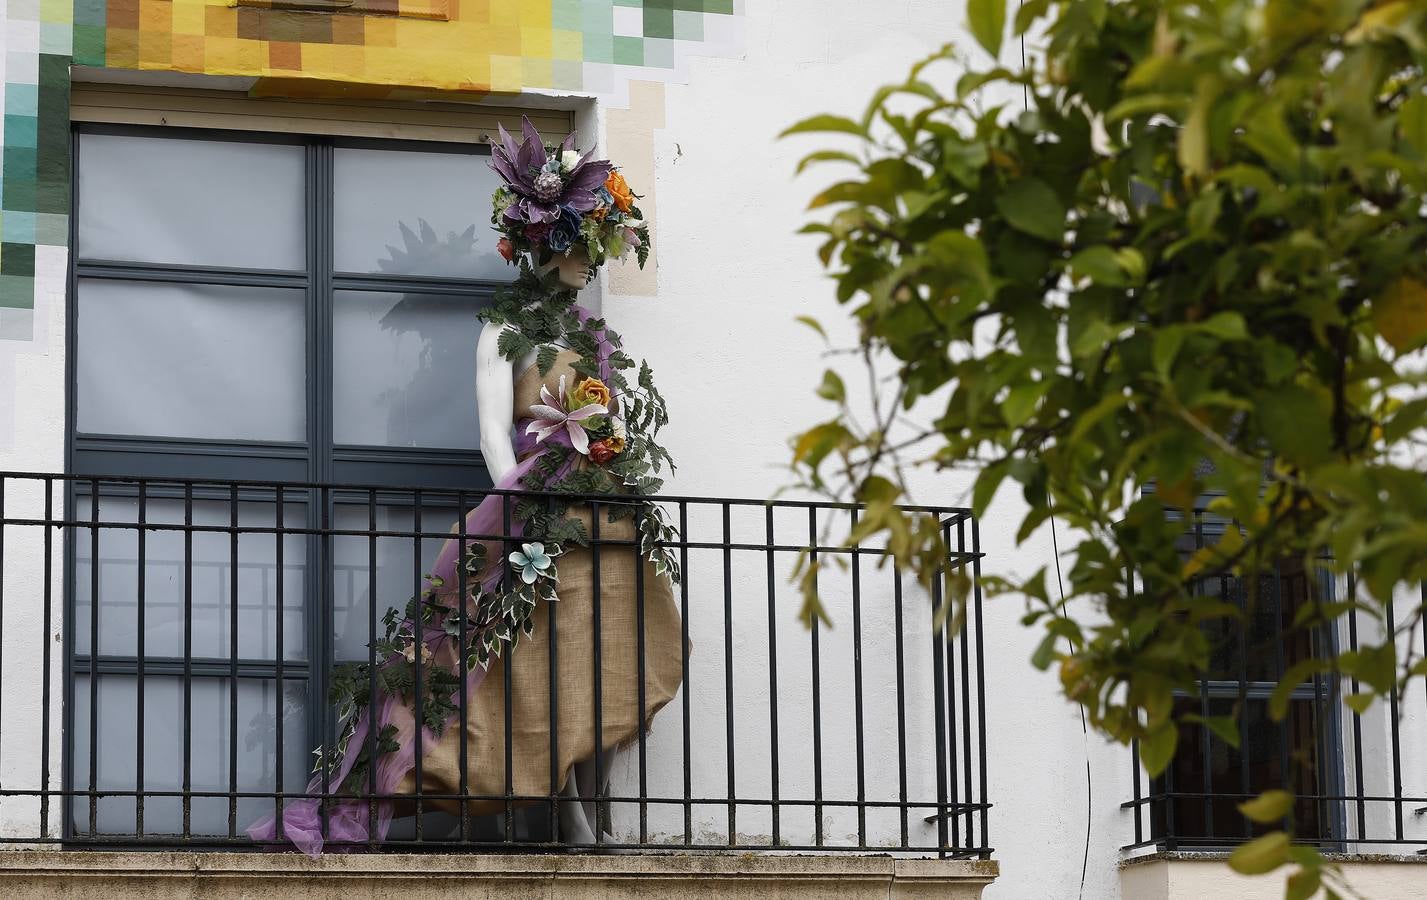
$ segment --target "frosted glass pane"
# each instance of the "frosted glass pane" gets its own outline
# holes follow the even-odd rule
[[[81,258],[252,268],[303,269],[305,260],[304,217],[304,149],[299,146],[87,134],[80,138],[78,251]]]
[[[496,252],[497,237],[490,227],[490,199],[499,179],[489,168],[487,155],[337,148],[334,163],[335,264],[338,271],[509,280],[515,271]]]
[[[475,393],[475,348],[481,326],[476,301],[465,297],[338,291],[334,306],[334,437],[338,444],[459,449],[476,449],[479,445]]]
[[[276,792],[278,751],[276,738],[277,684],[274,679],[242,678],[238,681],[236,734],[230,726],[230,679],[193,678],[191,693],[191,743],[188,755],[193,792],[232,791],[230,751],[236,740],[236,791]],[[97,745],[94,785],[96,790],[137,791],[138,679],[123,675],[101,675],[97,687]],[[144,681],[144,791],[178,791],[183,789],[185,704],[182,678],[147,675]],[[310,757],[307,730],[307,683],[302,679],[283,678],[283,791],[302,791],[306,787]],[[72,780],[76,790],[90,790],[90,685],[87,675],[75,680],[74,757]],[[137,828],[135,799],[129,796],[99,798],[96,803],[97,834],[134,834]],[[181,833],[183,824],[181,797],[145,797],[143,818],[145,834]],[[198,835],[227,835],[229,802],[225,797],[191,799],[191,833]],[[272,799],[240,798],[237,804],[237,837],[244,837],[243,829],[273,810]],[[75,797],[71,807],[76,832],[90,833],[89,799]]]
[[[182,657],[184,648],[185,550],[182,531],[155,529],[144,534],[144,636],[146,657]],[[194,657],[228,659],[231,650],[233,547],[228,533],[194,531],[191,542],[192,650]],[[138,654],[138,530],[100,527],[98,545],[99,653],[130,656]],[[238,658],[242,659],[275,659],[277,652],[278,573],[275,534],[240,533],[237,551]],[[282,586],[283,657],[290,660],[306,658],[304,607],[306,537],[283,535]],[[76,557],[75,632],[78,653],[87,654],[91,651],[91,607],[95,588],[93,528],[78,526],[72,531]],[[232,509],[229,501],[194,499],[191,519],[196,526],[231,526]],[[105,496],[100,499],[99,522],[138,522],[138,498]],[[155,524],[183,524],[184,500],[150,498],[145,503],[145,521]],[[275,504],[239,501],[237,510],[239,527],[276,527]],[[305,526],[303,506],[288,502],[283,515],[283,527],[299,529]],[[76,516],[83,521],[93,520],[92,499],[82,496],[76,504]]]
[[[78,286],[77,425],[79,432],[195,438],[302,441],[305,435],[305,316],[303,292],[297,290],[186,285],[81,279]]]
[[[407,602],[417,594],[417,577],[427,575],[445,539],[434,537],[421,539],[421,563],[418,571],[414,559],[415,538],[339,536],[333,539],[334,570],[333,593],[333,618],[336,659],[346,661],[366,661],[371,630],[370,611],[373,603],[371,553],[374,545],[376,555],[375,584],[377,636],[384,634],[383,617],[389,609],[405,610]],[[416,532],[413,508],[378,505],[376,511],[376,531]],[[335,529],[347,531],[369,531],[370,513],[369,507],[338,505],[335,510]],[[423,510],[420,533],[445,533],[455,525],[458,513],[452,508]]]

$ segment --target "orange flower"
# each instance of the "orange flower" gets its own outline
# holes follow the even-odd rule
[[[612,395],[607,385],[599,379],[587,377],[578,382],[571,394],[571,408],[578,408],[598,403],[608,409],[611,405]]]
[[[621,212],[628,213],[632,209],[634,196],[622,175],[612,169],[603,187],[613,196],[615,205]]]
[[[614,458],[618,452],[613,447],[609,446],[611,440],[607,439],[605,440],[597,441],[591,444],[589,456],[592,461],[599,465],[604,465]]]

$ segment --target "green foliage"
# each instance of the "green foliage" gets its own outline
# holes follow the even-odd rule
[[[1025,505],[1019,540],[1053,517],[1079,542],[1068,550],[1068,607],[1046,593],[1043,572],[1016,583],[987,579],[988,590],[1025,597],[1028,622],[1048,629],[1035,663],[1059,668],[1063,688],[1107,737],[1138,741],[1152,772],[1169,764],[1178,737],[1173,697],[1209,671],[1211,647],[1203,624],[1240,613],[1193,588],[1195,578],[1256,574],[1286,558],[1314,573],[1326,549],[1332,570],[1366,589],[1341,604],[1314,604],[1296,627],[1325,627],[1354,609],[1385,623],[1392,594],[1427,577],[1427,486],[1419,453],[1427,417],[1421,350],[1427,342],[1427,5],[1401,0],[1026,0],[1010,32],[1035,35],[1025,67],[968,67],[951,48],[913,67],[906,81],[878,91],[860,120],[816,115],[787,133],[830,132],[839,147],[813,151],[802,165],[852,168],[812,201],[821,256],[858,327],[865,361],[895,367],[896,404],[856,416],[832,374],[817,389],[836,414],[794,439],[794,462],[806,485],[831,492],[901,489],[906,465],[979,469],[971,499],[979,515],[1008,481],[1019,486]],[[1334,661],[1315,661],[1288,673],[1278,700],[1314,673],[1334,670],[1360,679],[1363,705],[1427,668],[1395,656],[1391,635]],[[946,557],[938,533],[886,502],[860,528],[887,533],[890,552],[930,582]],[[1188,518],[1173,511],[1207,504],[1226,523],[1223,538],[1186,560],[1175,547]],[[971,0],[970,31],[993,57],[1000,50],[1005,0]],[[1241,848],[1237,865],[1258,872],[1295,859],[1284,833]],[[950,94],[929,87],[935,72],[963,67]],[[902,438],[893,427],[931,407],[927,426]],[[1290,891],[1316,888],[1321,876],[1310,860]],[[1205,724],[1238,740],[1233,720]],[[814,616],[817,580],[805,579]]]

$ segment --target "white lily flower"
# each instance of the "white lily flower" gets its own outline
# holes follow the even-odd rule
[[[596,416],[609,415],[609,410],[602,404],[591,404],[574,411],[568,411],[564,399],[566,395],[566,376],[561,375],[557,394],[552,394],[547,386],[542,386],[540,393],[542,403],[531,405],[530,410],[534,418],[526,428],[526,434],[535,434],[537,443],[543,442],[552,435],[564,429],[570,441],[572,448],[582,455],[589,456],[589,438],[581,421]]]

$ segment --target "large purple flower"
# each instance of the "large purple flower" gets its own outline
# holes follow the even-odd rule
[[[499,142],[493,145],[491,166],[517,195],[515,201],[504,210],[503,217],[509,225],[553,223],[560,218],[561,208],[565,207],[583,215],[593,210],[596,204],[595,191],[603,186],[612,167],[608,160],[591,160],[592,153],[587,153],[567,168],[563,163],[566,151],[574,151],[574,135],[567,136],[556,156],[548,155],[539,134],[527,118],[523,118],[523,142],[519,143],[500,125]]]

